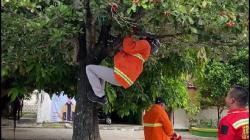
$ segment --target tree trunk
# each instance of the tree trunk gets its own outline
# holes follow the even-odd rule
[[[93,92],[88,80],[85,69],[87,64],[100,64],[102,60],[113,50],[108,50],[108,48],[115,48],[121,43],[121,37],[114,41],[114,43],[108,47],[107,42],[111,37],[109,33],[111,29],[111,20],[106,24],[101,26],[101,32],[98,40],[96,44],[95,27],[96,25],[94,21],[90,6],[90,0],[84,0],[83,4],[85,8],[85,16],[86,22],[81,24],[82,29],[86,32],[80,34],[78,39],[79,43],[79,49],[77,57],[78,62],[80,62],[79,76],[78,83],[78,89],[76,97],[76,105],[74,121],[73,128],[73,133],[72,140],[100,140],[98,121],[97,115],[98,111],[97,109],[98,107],[96,103],[91,103],[87,98],[87,93]]]
[[[172,120],[172,119],[171,115],[173,110],[171,109],[173,108],[168,108],[166,111],[169,119],[170,119],[171,122]]]
[[[97,105],[94,103],[92,103],[88,101],[87,96],[87,92],[92,92],[92,89],[88,81],[88,78],[87,78],[85,69],[86,65],[81,63],[78,82],[78,92],[76,96],[76,107],[74,120],[73,127],[73,135],[72,139],[75,140],[100,140],[99,128],[98,123],[97,112],[98,114]]]
[[[218,106],[217,109],[217,120],[218,118],[217,123],[217,127],[219,124],[219,122],[221,118],[221,113],[223,112],[224,108],[225,107],[222,107]]]
[[[217,125],[219,125],[220,117],[221,119],[221,114],[224,109],[223,107],[217,106]]]
[[[221,107],[217,107],[217,125],[218,127],[220,117],[219,112],[219,108]]]

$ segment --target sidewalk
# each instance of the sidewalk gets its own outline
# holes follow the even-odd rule
[[[17,121],[17,125],[16,129],[15,138],[17,140],[71,140],[72,138],[73,133],[72,124],[66,123],[68,124],[62,123],[52,123],[38,124],[30,121],[26,121],[20,120],[22,121]],[[139,125],[123,124],[113,124],[109,125],[103,124],[98,125],[100,129],[100,133],[102,140],[144,140],[143,126]],[[14,138],[14,131],[13,127],[14,125],[12,120],[2,120],[2,138],[5,140],[13,140]],[[192,135],[188,132],[180,132],[176,132],[181,135],[183,139],[184,140],[217,140],[217,138],[212,138],[200,137]]]
[[[71,128],[55,128],[29,127],[20,127],[20,124],[16,129],[16,134],[15,136],[16,140],[66,140],[70,140],[72,139],[73,129]],[[100,133],[102,140],[144,140],[143,129],[143,127],[139,125],[126,125],[120,124],[104,125],[100,124],[102,125],[99,125],[100,129]],[[2,129],[2,136],[4,140],[10,140],[14,139],[14,131],[13,127],[9,126],[3,126]],[[206,138],[202,137],[194,136],[187,132],[178,132],[183,138],[183,140],[217,140],[217,138]]]

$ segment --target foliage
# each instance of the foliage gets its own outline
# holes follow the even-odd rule
[[[224,51],[224,56],[222,57],[211,57],[208,63],[205,68],[205,72],[203,80],[199,83],[197,83],[199,88],[200,95],[201,105],[202,108],[206,108],[210,106],[216,106],[217,108],[218,121],[219,121],[221,113],[223,110],[225,105],[225,101],[224,101],[228,91],[233,85],[240,85],[246,88],[249,88],[249,79],[248,66],[249,56],[247,52],[248,52],[248,48],[243,46],[243,47],[234,48],[230,48],[229,52]]]
[[[217,128],[217,122],[215,120],[209,119],[203,119],[201,120],[200,120],[198,125],[195,127],[204,128]]]
[[[226,91],[232,82],[242,84],[248,85],[247,80],[245,76],[248,71],[242,70],[247,65],[240,63],[247,58],[244,50],[239,51],[240,55],[235,54],[229,62],[220,62],[208,59],[207,53],[218,52],[215,50],[221,50],[220,46],[227,46],[230,50],[232,46],[239,46],[248,42],[247,36],[248,16],[248,1],[242,0],[238,1],[188,0],[167,1],[159,0],[125,0],[118,2],[119,10],[109,18],[107,9],[112,1],[104,0],[100,1],[91,1],[90,3],[95,32],[91,41],[96,42],[102,26],[106,24],[111,20],[111,29],[110,34],[115,35],[120,34],[124,35],[130,32],[131,26],[136,26],[145,28],[145,30],[153,32],[161,37],[162,46],[157,56],[152,56],[145,66],[144,71],[135,84],[127,90],[118,87],[114,87],[107,85],[106,92],[110,103],[105,108],[106,111],[110,111],[117,110],[120,115],[124,116],[145,108],[151,103],[156,96],[164,96],[169,108],[183,107],[189,111],[193,111],[193,107],[188,98],[185,81],[190,74],[192,79],[198,82],[205,81],[203,89],[209,93],[214,94],[212,98],[219,97]],[[76,62],[79,44],[79,34],[84,32],[81,24],[87,22],[84,2],[79,0],[70,1],[62,0],[48,0],[44,1],[38,0],[1,0],[1,4],[3,11],[1,15],[1,27],[2,64],[1,75],[2,81],[12,78],[10,94],[14,100],[19,94],[23,94],[34,88],[44,89],[50,93],[63,90],[67,93],[72,95],[76,94],[79,65]],[[103,63],[108,66],[112,67],[112,60],[108,57]],[[143,11],[138,21],[133,20],[139,10]],[[238,72],[236,73],[227,73],[230,69]],[[87,56],[96,55],[92,52],[88,52]],[[238,81],[236,76],[241,76],[240,80]],[[94,46],[93,50],[100,49]],[[210,61],[206,67],[207,60]]]
[[[73,48],[70,39],[76,36],[77,30],[78,27],[72,24],[77,16],[70,6],[65,5],[61,3],[54,3],[55,5],[46,4],[46,2],[16,1],[6,2],[8,1],[3,1],[1,6],[4,6],[4,11],[1,15],[2,21],[1,31],[2,35],[1,41],[2,51],[2,66],[1,73],[2,81],[13,78],[13,81],[10,87],[11,89],[9,94],[14,98],[19,95],[20,96],[28,92],[27,90],[33,90],[34,88],[45,89],[49,92],[59,91],[63,90],[70,94],[75,93],[76,85],[76,66],[72,64],[72,54]],[[48,6],[42,9],[41,5]]]
[[[221,98],[225,96],[227,92],[230,87],[230,83],[231,77],[229,71],[230,67],[228,65],[224,64],[221,62],[214,61],[210,61],[206,68],[204,82],[204,86],[202,86],[201,91],[203,99],[207,101],[207,102],[204,103],[204,105],[211,105],[220,106],[224,106],[224,98]]]
[[[223,107],[224,105],[224,97],[226,96],[227,92],[231,86],[236,85],[240,85],[244,87],[249,88],[248,75],[249,77],[248,70],[248,65],[249,57],[247,51],[248,53],[248,48],[246,47],[240,47],[242,48],[237,48],[238,50],[237,51],[230,54],[228,54],[228,60],[224,60],[224,61],[221,60],[211,59],[206,67],[204,80],[200,85],[200,91],[202,98],[202,105],[205,106],[214,106],[212,105]]]
[[[247,47],[243,47],[245,48],[238,48],[238,51],[236,53],[232,54],[231,58],[228,63],[232,66],[231,73],[231,82],[230,80],[231,85],[233,84],[240,85],[248,89],[249,89],[249,48]]]

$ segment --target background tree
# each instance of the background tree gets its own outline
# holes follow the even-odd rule
[[[248,69],[249,63],[248,65],[249,58],[248,51],[248,47],[243,47],[233,48],[231,47],[228,51],[224,46],[224,51],[223,53],[224,57],[211,58],[206,66],[203,81],[198,84],[201,96],[201,104],[202,108],[206,108],[210,106],[216,106],[217,108],[217,122],[220,120],[222,111],[225,109],[225,98],[230,88],[234,85],[240,85],[248,89],[249,87],[249,76]]]
[[[217,110],[218,122],[220,118],[220,114],[221,114],[223,110],[225,105],[224,100],[224,98],[231,85],[230,86],[231,75],[229,71],[230,67],[226,64],[222,62],[217,62],[212,60],[207,66],[206,68],[204,81],[204,85],[200,87],[201,97],[201,104],[202,108],[204,108],[210,106],[216,106],[217,108]]]
[[[70,95],[76,94],[76,113],[73,130],[73,139],[90,140],[96,140],[100,139],[97,117],[97,105],[89,102],[86,97],[86,92],[92,92],[85,73],[85,66],[89,64],[98,64],[103,63],[103,65],[112,66],[112,62],[109,56],[112,56],[126,34],[130,32],[132,26],[136,26],[155,33],[161,39],[162,47],[158,55],[150,58],[149,62],[145,64],[145,70],[136,83],[130,89],[126,90],[108,85],[106,92],[109,98],[109,106],[105,107],[108,110],[116,109],[120,115],[127,115],[142,109],[149,105],[151,100],[160,95],[166,97],[169,108],[180,107],[188,108],[188,101],[184,83],[187,75],[198,78],[203,76],[204,67],[206,63],[206,47],[216,48],[219,46],[236,46],[248,43],[247,35],[248,15],[248,1],[234,1],[190,0],[167,1],[151,0],[130,0],[112,1],[104,0],[100,1],[80,0],[69,1],[65,0],[48,0],[44,1],[36,0],[1,0],[2,32],[2,64],[1,75],[2,79],[1,84],[9,82],[9,87],[3,90],[11,96],[12,100],[22,95],[35,88],[43,89],[50,93],[63,90]],[[112,14],[111,9],[112,2],[116,2],[119,8],[118,11]]]

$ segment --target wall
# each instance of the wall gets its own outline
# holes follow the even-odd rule
[[[188,117],[185,112],[185,110],[181,109],[176,109],[178,110],[174,110],[174,111],[171,115],[174,128],[177,129],[188,129],[190,124],[189,123]]]
[[[34,92],[31,94],[31,98],[27,100],[24,100],[23,103],[23,112],[37,113],[38,106],[37,97],[35,93]]]
[[[174,118],[173,124],[174,122],[174,128],[177,129],[189,129],[190,124],[188,120],[188,116],[186,115],[185,110],[181,109],[178,109],[173,112],[171,116],[172,116],[172,120]],[[215,123],[217,120],[217,111],[216,107],[211,107],[207,109],[205,109],[200,111],[195,118],[195,119],[200,120],[208,120],[212,119]],[[225,109],[222,113],[221,115],[222,117],[226,115],[227,111],[227,109]]]

